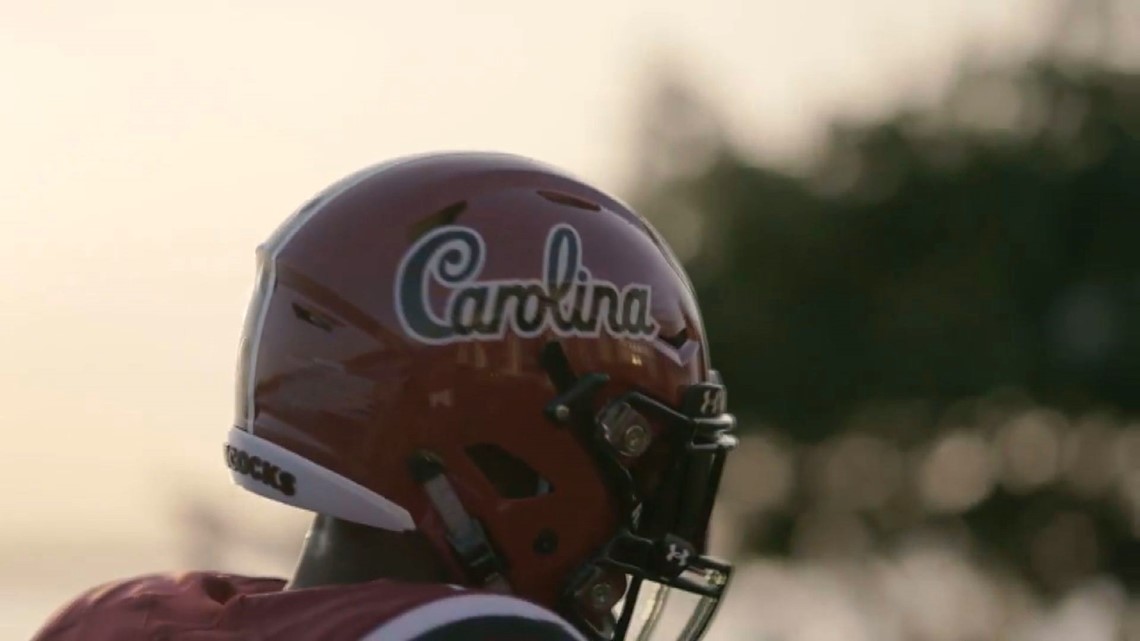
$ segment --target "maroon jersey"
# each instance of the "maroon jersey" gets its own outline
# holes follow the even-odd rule
[[[582,641],[583,637],[559,617],[541,607],[515,597],[462,589],[442,584],[412,584],[381,580],[362,584],[333,586],[284,591],[285,581],[210,573],[190,573],[178,575],[153,575],[111,583],[90,590],[56,613],[32,641],[460,641]]]

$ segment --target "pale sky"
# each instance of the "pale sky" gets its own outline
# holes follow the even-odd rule
[[[241,0],[68,2],[0,0],[0,368],[5,463],[0,466],[0,585],[5,583],[4,545],[15,555],[26,541],[78,536],[121,541],[161,538],[171,525],[162,509],[172,486],[232,497],[219,446],[232,417],[232,375],[237,339],[253,274],[253,248],[297,205],[328,183],[355,169],[393,155],[443,148],[493,148],[540,157],[618,191],[625,181],[631,127],[648,57],[666,47],[702,84],[735,131],[764,157],[787,157],[816,136],[825,117],[836,112],[868,114],[898,100],[933,96],[966,45],[982,56],[1014,55],[1024,49],[1039,25],[1031,8],[1045,0],[793,0],[577,0],[567,3],[502,0],[439,2]]]

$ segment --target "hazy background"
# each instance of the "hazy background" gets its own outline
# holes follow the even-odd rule
[[[729,473],[718,546],[744,565],[712,638],[785,641],[1140,640],[1140,422],[1140,251],[1140,6],[1133,0],[925,0],[671,1],[477,2],[0,2],[0,366],[4,462],[0,467],[0,639],[26,639],[53,609],[92,583],[150,570],[184,568],[288,573],[305,517],[230,488],[219,445],[231,421],[235,349],[253,273],[253,248],[298,204],[345,173],[387,157],[432,149],[479,148],[521,152],[563,166],[637,202],[677,246],[703,293],[714,350],[750,436]]]

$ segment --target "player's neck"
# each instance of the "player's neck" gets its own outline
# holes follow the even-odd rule
[[[431,547],[423,537],[415,532],[400,533],[381,530],[319,515],[314,521],[306,538],[296,569],[287,589],[296,589],[329,585],[358,583],[382,579],[416,582],[447,582],[446,572]]]

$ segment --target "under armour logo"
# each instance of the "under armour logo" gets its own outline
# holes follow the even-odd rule
[[[666,562],[673,563],[682,567],[687,566],[691,552],[688,548],[680,546],[675,543],[670,543],[666,557]]]
[[[701,416],[714,416],[725,413],[726,408],[726,395],[723,389],[718,389],[710,388],[703,391],[700,409]]]

